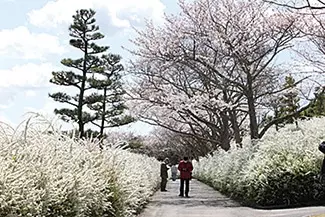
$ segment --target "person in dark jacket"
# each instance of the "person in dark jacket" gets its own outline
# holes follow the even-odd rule
[[[168,177],[168,172],[167,172],[169,168],[167,166],[168,162],[169,164],[169,159],[167,158],[162,162],[160,171],[161,173],[160,172],[161,180],[161,191],[167,191],[166,188],[167,181]]]
[[[178,164],[178,169],[180,172],[180,192],[179,196],[183,197],[184,195],[184,182],[185,184],[185,196],[188,197],[189,197],[188,192],[189,194],[189,182],[192,177],[191,176],[193,168],[192,163],[188,161],[188,157],[184,157],[184,159],[180,161],[179,166]]]

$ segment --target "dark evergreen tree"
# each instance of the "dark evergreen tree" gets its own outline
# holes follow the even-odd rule
[[[61,115],[63,120],[71,120],[77,122],[79,127],[78,132],[82,138],[84,135],[84,125],[96,119],[96,115],[93,115],[84,111],[84,106],[89,103],[85,95],[85,91],[93,88],[89,81],[92,81],[90,77],[94,72],[95,69],[101,66],[101,61],[98,55],[108,50],[108,46],[98,46],[94,41],[101,39],[105,36],[99,32],[99,27],[95,25],[96,19],[94,18],[95,14],[95,11],[90,9],[88,10],[83,9],[77,11],[73,18],[73,23],[69,26],[70,45],[78,49],[82,52],[82,57],[77,59],[72,59],[68,58],[61,61],[64,66],[74,69],[74,71],[65,71],[53,72],[53,78],[49,81],[57,85],[68,86],[75,88],[77,90],[77,94],[73,96],[63,92],[59,92],[48,95],[56,101],[63,103],[68,104],[71,108],[55,109],[54,113]]]
[[[314,117],[325,116],[325,87],[317,87],[315,90],[314,94],[315,96],[315,100],[313,101],[308,109],[302,112],[301,116],[306,117]]]
[[[279,117],[288,115],[296,113],[299,107],[299,101],[300,101],[297,90],[296,85],[295,79],[290,75],[285,77],[285,81],[284,88],[286,88],[286,89],[280,99],[280,108],[278,112]],[[300,114],[298,114],[294,116],[287,119],[286,119],[284,123],[291,123],[295,122],[297,126],[297,121],[296,121],[299,115]]]
[[[115,127],[127,124],[133,121],[132,117],[128,115],[123,115],[126,108],[124,104],[123,96],[125,92],[122,87],[121,77],[121,73],[124,69],[121,63],[120,64],[121,58],[119,55],[111,54],[101,56],[100,67],[98,67],[93,69],[94,75],[89,81],[90,84],[93,88],[99,90],[87,97],[88,106],[90,110],[94,111],[96,119],[91,121],[95,126],[99,127],[99,136],[103,137],[105,128]]]

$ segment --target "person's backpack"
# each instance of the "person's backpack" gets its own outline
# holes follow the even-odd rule
[[[324,141],[320,143],[318,148],[321,152],[325,154],[325,141]]]

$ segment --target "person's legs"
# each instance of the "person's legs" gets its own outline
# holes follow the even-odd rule
[[[172,180],[175,181],[176,179],[176,175],[177,177],[176,173],[172,173]]]
[[[166,191],[166,187],[167,179],[166,178],[162,178],[161,181],[161,191]]]
[[[182,196],[183,198],[184,194],[184,179],[180,179],[180,192],[179,196]]]
[[[185,196],[188,197],[189,189],[189,179],[186,179],[185,182]]]
[[[162,182],[164,182],[164,178],[161,178],[161,190],[162,192],[164,183]]]

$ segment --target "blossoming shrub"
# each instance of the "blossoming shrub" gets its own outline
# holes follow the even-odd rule
[[[194,176],[208,183],[218,190],[239,199],[245,203],[259,205],[282,205],[305,204],[313,201],[324,200],[325,196],[322,189],[322,185],[317,177],[319,173],[323,156],[318,149],[318,144],[325,139],[325,118],[315,118],[311,120],[299,122],[299,128],[293,125],[289,125],[278,132],[272,129],[259,141],[255,141],[254,145],[247,137],[243,143],[244,148],[240,149],[233,148],[230,152],[216,151],[213,156],[202,158],[195,166]]]
[[[130,153],[124,150],[113,148],[100,150],[95,142],[82,141],[64,136],[52,129],[42,128],[43,132],[29,123],[17,130],[4,125],[0,129],[0,216],[39,216],[68,217],[76,216],[80,217],[87,216],[97,217],[112,216],[131,216],[135,214],[157,187],[159,180],[159,162],[149,157]]]

